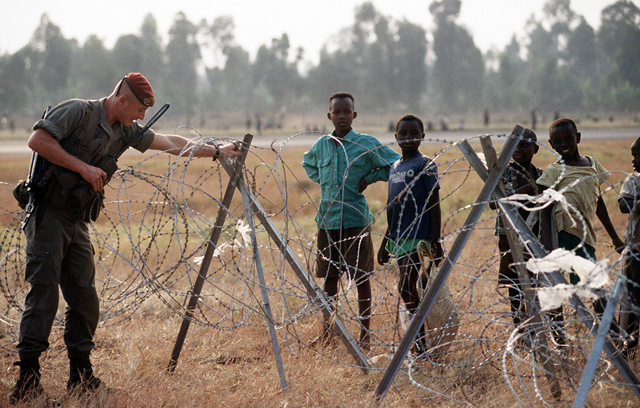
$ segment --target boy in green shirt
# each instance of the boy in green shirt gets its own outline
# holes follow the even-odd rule
[[[366,349],[370,348],[370,325],[371,287],[369,278],[374,266],[373,258],[374,254],[369,225],[374,221],[363,193],[368,185],[378,181],[387,181],[390,165],[401,157],[398,153],[382,144],[372,136],[356,133],[352,128],[352,122],[357,116],[354,106],[354,97],[347,92],[330,95],[328,116],[335,128],[331,135],[325,135],[319,138],[303,156],[303,167],[311,180],[320,184],[321,198],[316,217],[318,227],[316,277],[325,279],[324,290],[331,299],[338,293],[338,283],[343,272],[348,272],[350,278],[355,280],[358,295],[359,317],[362,326],[359,338],[360,346]],[[332,338],[329,323],[325,320],[322,335],[316,340],[324,342]]]

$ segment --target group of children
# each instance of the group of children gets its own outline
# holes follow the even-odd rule
[[[331,134],[320,137],[303,156],[303,166],[310,179],[320,184],[321,198],[316,218],[318,224],[316,277],[324,279],[324,290],[332,301],[337,294],[341,274],[346,271],[356,284],[361,326],[359,342],[362,349],[370,349],[371,289],[369,279],[373,268],[374,252],[370,226],[374,218],[362,193],[368,185],[378,181],[388,181],[387,216],[388,225],[377,255],[380,265],[386,264],[392,256],[396,258],[399,270],[398,290],[408,312],[413,315],[421,302],[417,286],[421,271],[421,248],[426,248],[436,262],[444,256],[440,241],[441,217],[439,202],[439,181],[436,163],[418,150],[425,135],[423,122],[415,115],[403,115],[395,124],[395,137],[402,152],[401,156],[392,149],[383,145],[372,136],[356,133],[351,126],[357,116],[354,97],[348,93],[337,93],[330,96],[328,118],[336,128]],[[578,255],[595,261],[596,236],[594,230],[594,220],[597,215],[619,253],[625,247],[610,219],[599,189],[611,174],[593,157],[581,155],[578,148],[581,136],[573,120],[562,118],[553,122],[549,129],[549,143],[561,158],[543,170],[533,165],[532,160],[539,147],[535,133],[527,128],[501,178],[507,194],[523,193],[536,195],[548,188],[562,190],[568,206],[550,206],[541,211],[534,229],[547,249],[558,247],[573,251]],[[633,173],[624,182],[619,198],[620,211],[630,214],[626,236],[625,273],[628,279],[627,287],[632,306],[627,322],[623,327],[633,340],[627,345],[633,349],[638,343],[638,315],[636,311],[640,303],[640,173]],[[521,287],[503,226],[498,219],[496,230],[501,257],[498,283],[508,289],[513,322],[517,326],[523,321],[525,309]],[[562,309],[550,313],[555,322],[554,341],[562,346],[565,342],[562,326]],[[322,333],[313,343],[325,343],[335,338],[330,321],[324,321]],[[631,147],[634,171],[640,172],[640,137]],[[423,328],[414,346],[414,351],[425,352]],[[521,207],[520,213],[525,219],[535,213]],[[603,301],[593,304],[599,314],[603,309]],[[571,274],[570,281],[575,284],[580,278]]]

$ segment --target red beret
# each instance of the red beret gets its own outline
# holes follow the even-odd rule
[[[125,78],[125,80],[134,95],[139,101],[142,104],[147,107],[153,107],[155,100],[153,91],[151,85],[147,79],[141,74],[136,72],[128,74]]]

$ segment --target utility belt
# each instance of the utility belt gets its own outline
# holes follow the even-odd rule
[[[90,184],[81,178],[80,174],[64,168],[60,167],[54,171],[43,190],[40,202],[65,211],[71,214],[73,218],[87,222],[96,221],[104,205],[104,190],[96,192]],[[93,165],[99,167],[108,174],[104,184],[106,185],[118,168],[115,158],[106,155]]]

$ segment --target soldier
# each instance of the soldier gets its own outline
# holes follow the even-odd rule
[[[18,346],[20,373],[10,397],[11,402],[18,403],[44,394],[40,381],[39,355],[49,347],[48,339],[58,306],[60,288],[66,303],[64,339],[70,361],[70,375],[66,386],[69,392],[87,392],[103,387],[101,380],[94,376],[89,356],[95,345],[93,340],[99,317],[99,301],[95,286],[95,266],[87,223],[91,218],[90,198],[101,192],[112,173],[117,167],[114,159],[122,149],[133,147],[142,152],[151,149],[164,151],[176,155],[185,152],[198,157],[233,157],[242,154],[235,145],[198,146],[182,136],[159,134],[150,129],[139,135],[140,126],[135,121],[144,119],[146,110],[154,105],[153,89],[147,79],[141,73],[131,73],[119,81],[111,95],[96,101],[74,99],[60,103],[32,127],[34,131],[28,141],[28,146],[51,164],[46,183],[25,226],[27,242],[27,261],[25,278],[30,284],[21,321]],[[101,165],[111,158],[111,165]]]

